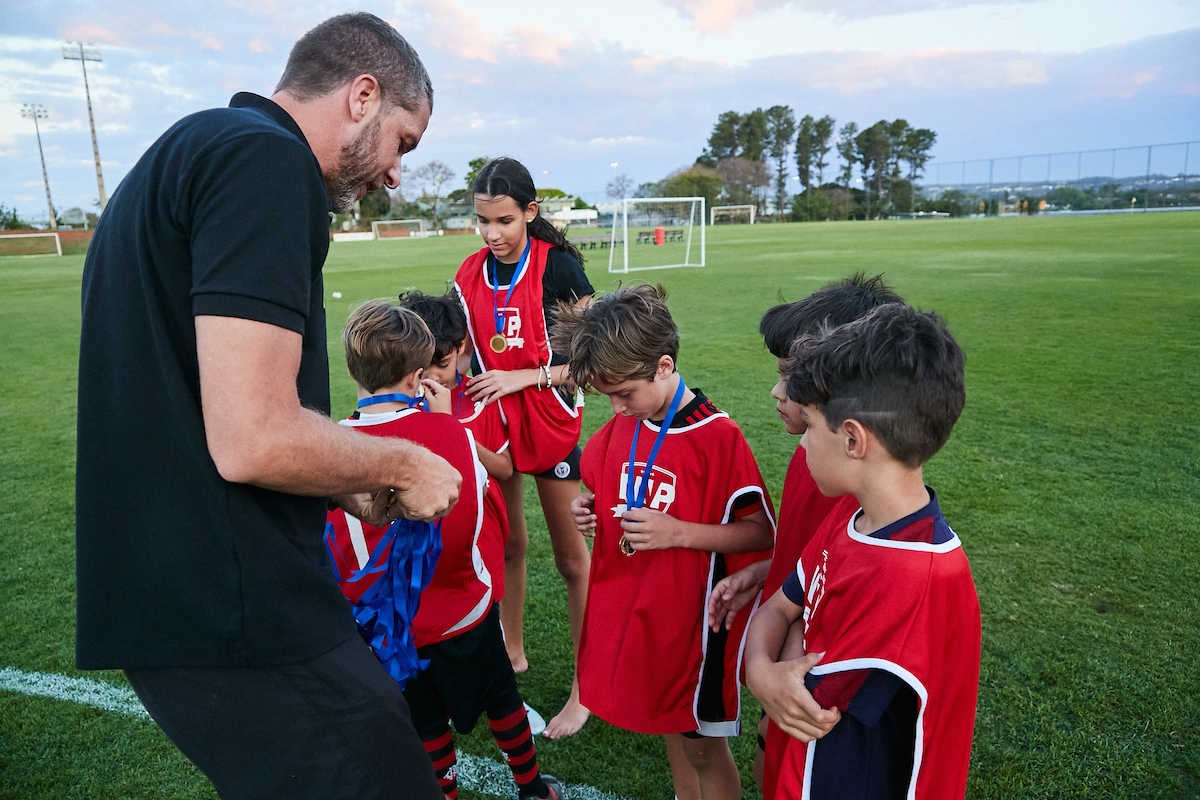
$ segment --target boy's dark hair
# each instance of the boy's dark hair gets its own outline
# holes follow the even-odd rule
[[[436,363],[441,361],[461,346],[468,335],[466,315],[454,291],[440,296],[430,296],[414,290],[403,293],[399,296],[401,306],[414,312],[426,323],[435,340],[435,345],[430,364]]]
[[[489,161],[476,176],[473,186],[473,194],[490,197],[507,196],[513,199],[521,210],[537,200],[537,191],[529,171],[518,160],[508,157],[501,157]],[[528,235],[546,242],[557,249],[570,255],[582,265],[585,260],[580,250],[567,239],[565,235],[544,218],[540,211],[527,226]]]
[[[804,299],[774,306],[766,311],[761,319],[759,328],[767,348],[776,358],[787,359],[794,341],[801,336],[818,332],[823,324],[833,327],[850,322],[862,316],[872,309],[887,303],[905,303],[904,299],[885,283],[881,274],[868,279],[863,271],[859,271],[850,277],[824,286]]]
[[[637,378],[653,380],[659,359],[665,354],[677,361],[680,335],[666,304],[666,290],[660,285],[638,284],[619,288],[582,309],[566,303],[559,303],[559,317],[551,338],[552,350],[569,358],[569,377],[572,382],[588,391],[594,378],[614,383]]]
[[[827,328],[796,340],[787,370],[787,394],[795,402],[819,407],[833,431],[847,419],[854,418],[879,438],[893,458],[912,468],[930,459],[946,442],[965,404],[964,353],[937,313],[921,313],[904,304],[895,303],[877,307],[864,316],[835,328]]]
[[[381,97],[386,103],[398,106],[416,113],[425,100],[432,111],[433,91],[429,75],[415,50],[389,23],[370,13],[359,12],[338,15],[324,21],[306,33],[293,46],[283,73],[276,88],[277,92],[286,90],[299,99],[308,100],[325,95],[363,74],[370,74],[378,81]]]
[[[421,318],[410,310],[393,305],[389,300],[369,300],[351,313],[343,329],[342,336],[348,370],[357,384],[372,393],[397,383],[412,373],[429,365],[434,348],[434,338]]]

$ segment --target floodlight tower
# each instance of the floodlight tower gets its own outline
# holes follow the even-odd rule
[[[102,61],[99,48],[90,43],[86,44],[76,41],[63,45],[62,50],[64,59],[81,61],[85,85],[85,95],[87,103],[99,194],[99,201],[101,212],[106,207],[107,201],[96,134],[92,107],[86,69],[86,61]]]
[[[44,183],[49,216],[50,230],[57,231],[56,214],[51,199],[51,195],[40,137],[40,128],[37,120],[47,118],[48,114],[45,108],[39,104],[22,104],[21,117],[29,118],[34,121]]]

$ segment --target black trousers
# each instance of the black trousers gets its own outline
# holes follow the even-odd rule
[[[429,759],[413,727],[404,695],[357,635],[332,650],[305,662],[265,667],[169,668],[126,670],[127,679],[150,714],[176,746],[211,780],[220,796],[228,800],[277,798],[439,800],[443,797]]]

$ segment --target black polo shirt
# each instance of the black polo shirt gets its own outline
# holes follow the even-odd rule
[[[182,119],[154,143],[118,187],[96,229],[84,267],[79,381],[76,510],[77,570],[77,664],[85,668],[284,664],[323,653],[355,633],[347,605],[331,576],[322,539],[326,500],[285,494],[222,480],[208,452],[201,409],[194,316],[231,316],[273,324],[302,334],[304,350],[296,387],[302,404],[329,414],[329,382],[321,270],[328,250],[329,198],[318,163],[299,127],[282,108],[262,97],[241,92],[226,109],[207,110]]]

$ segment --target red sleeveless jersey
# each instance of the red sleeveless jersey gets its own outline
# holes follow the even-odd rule
[[[485,510],[489,519],[495,519],[495,525],[486,525],[479,546],[493,577],[493,598],[499,602],[505,595],[504,572],[504,552],[510,533],[506,504],[499,482],[489,475],[484,496]],[[456,410],[460,422],[470,430],[477,444],[498,454],[505,452],[509,447],[508,433],[497,404],[486,405],[471,400],[465,393],[465,377],[451,393],[452,409]]]
[[[551,351],[543,305],[543,278],[551,245],[531,236],[529,262],[517,277],[507,304],[505,299],[509,286],[493,287],[490,267],[490,250],[486,247],[466,259],[456,273],[455,284],[468,319],[468,327],[478,360],[484,370],[505,370],[532,369],[550,364]],[[565,458],[578,443],[581,430],[581,413],[577,402],[565,400],[559,391],[534,387],[500,398],[500,409],[509,432],[511,454],[515,469],[525,474],[535,474],[550,469]],[[507,345],[503,352],[495,353],[489,344],[496,333],[496,313],[501,315],[501,332]]]
[[[830,498],[821,493],[811,475],[806,462],[806,453],[802,447],[797,447],[786,473],[780,503],[779,516],[772,563],[765,581],[762,593],[763,599],[768,598],[781,587],[785,578],[794,571],[805,547],[825,518],[839,502],[839,497]]]
[[[364,415],[340,422],[367,434],[408,440],[426,447],[446,459],[463,476],[459,500],[441,525],[442,551],[429,586],[422,592],[420,607],[412,623],[413,640],[418,648],[446,640],[473,628],[484,620],[494,601],[493,575],[503,572],[503,551],[500,547],[498,564],[484,557],[488,538],[499,538],[495,528],[499,521],[488,514],[484,497],[487,475],[478,459],[470,432],[450,415],[407,409],[397,412]],[[334,525],[334,557],[341,574],[346,575],[366,564],[369,556],[385,530],[365,523],[339,509],[328,512],[327,521]],[[341,587],[353,602],[370,584],[366,585]]]
[[[634,470],[641,471],[659,427],[631,417],[616,416],[587,441],[580,464],[584,483],[595,492],[595,512],[598,518],[578,666],[582,703],[605,721],[628,730],[655,734],[697,732],[712,736],[737,735],[740,722],[739,671],[749,608],[743,609],[729,633],[715,636],[706,624],[706,599],[723,572],[731,573],[770,556],[770,550],[722,555],[707,551],[681,548],[641,551],[628,558],[619,549],[621,513],[625,504],[627,459],[635,426],[642,425]],[[770,520],[773,514],[762,476],[740,429],[724,412],[714,411],[697,422],[669,429],[652,470],[644,505],[684,521],[714,524],[728,522],[762,507]],[[760,501],[735,512],[738,499],[750,493]],[[701,683],[718,687],[702,700]]]
[[[970,568],[959,539],[945,522],[934,497],[927,508],[869,536],[853,529],[858,504],[841,502],[824,521],[804,551],[795,573],[795,591],[803,596],[793,597],[791,576],[782,589],[794,603],[803,603],[806,651],[826,653],[809,677],[819,679],[813,698],[827,707],[838,706],[845,714],[863,677],[871,670],[882,670],[903,681],[917,697],[913,765],[906,796],[915,800],[961,798],[965,794],[973,730],[980,663],[980,608]],[[826,776],[814,776],[814,756],[825,740],[807,743],[791,738],[773,725],[769,728],[764,773],[764,798],[810,798],[810,783]],[[826,680],[834,687],[825,693]]]

